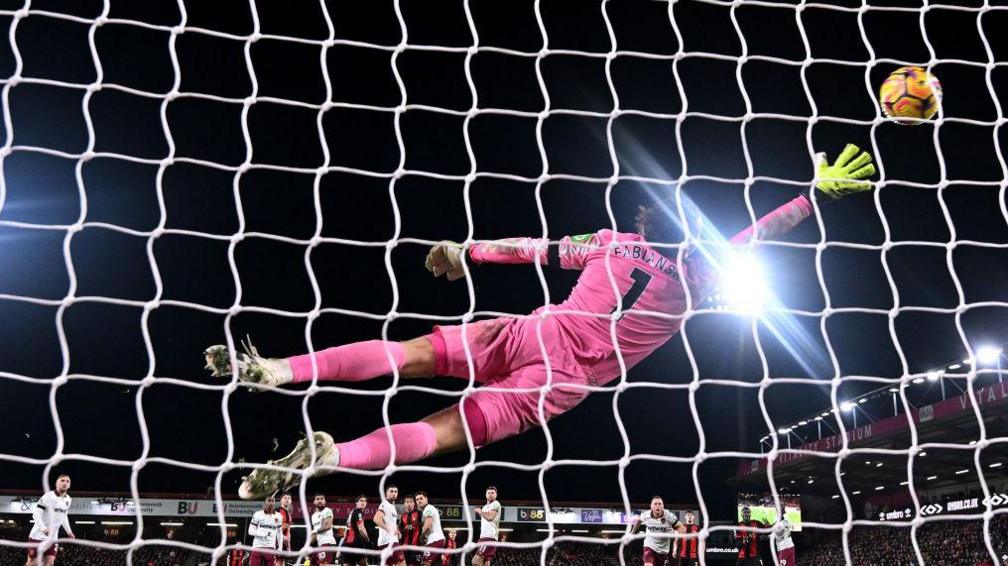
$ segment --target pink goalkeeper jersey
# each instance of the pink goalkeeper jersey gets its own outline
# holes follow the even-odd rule
[[[533,263],[537,258],[540,262],[583,271],[569,297],[558,305],[548,307],[554,311],[576,311],[583,314],[557,314],[558,324],[578,361],[601,384],[609,382],[621,373],[610,330],[610,314],[616,311],[622,296],[621,315],[616,324],[616,338],[627,370],[634,366],[670,339],[679,329],[688,306],[695,308],[706,298],[716,281],[716,274],[700,253],[686,253],[681,261],[665,256],[649,246],[639,234],[620,233],[604,229],[592,234],[565,237],[555,246],[542,239],[520,238],[471,246],[469,256],[476,263]],[[761,239],[778,236],[798,224],[812,212],[811,202],[804,196],[800,196],[759,219],[755,227]],[[733,244],[743,244],[753,237],[754,227],[750,226],[729,241]],[[672,256],[675,248],[663,248]]]

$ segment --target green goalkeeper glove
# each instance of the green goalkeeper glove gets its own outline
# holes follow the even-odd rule
[[[463,259],[462,256],[464,250],[461,245],[450,241],[445,241],[432,247],[427,256],[425,263],[426,269],[432,273],[436,278],[445,275],[450,282],[464,277]]]
[[[819,153],[816,157],[816,176],[818,180],[816,188],[829,198],[835,200],[851,194],[870,190],[872,183],[865,179],[875,174],[876,170],[872,162],[872,157],[869,153],[861,151],[856,145],[847,144],[843,151],[837,158],[833,165],[829,165],[825,153]]]

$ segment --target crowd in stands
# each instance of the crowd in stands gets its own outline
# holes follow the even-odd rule
[[[984,542],[982,521],[955,521],[945,520],[928,522],[917,530],[917,540],[924,562],[930,566],[987,566],[992,564]],[[901,566],[918,564],[912,542],[909,528],[874,527],[870,528],[856,528],[851,531],[848,541],[852,562],[860,566]],[[845,564],[842,540],[838,532],[816,538],[811,544],[800,544],[806,549],[798,554],[802,563],[830,566]],[[1008,518],[1004,515],[997,515],[992,521],[990,530],[993,549],[1000,556],[1008,553]]]
[[[121,566],[126,564],[127,551],[105,549],[75,545],[62,545],[58,557],[57,564],[61,566]],[[183,566],[190,557],[190,551],[164,547],[144,547],[134,551],[133,556],[133,564],[137,566]],[[26,553],[25,549],[2,546],[0,550],[0,564],[6,565],[24,565],[26,558]]]

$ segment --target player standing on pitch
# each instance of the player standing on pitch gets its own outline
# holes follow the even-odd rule
[[[348,517],[344,534],[341,555],[342,564],[346,566],[367,566],[367,555],[354,551],[368,548],[371,543],[365,524],[363,513],[367,506],[367,497],[360,494],[356,500],[356,505]]]
[[[76,538],[71,529],[68,515],[72,500],[68,493],[71,483],[70,475],[62,474],[57,477],[53,490],[46,493],[39,499],[33,511],[34,524],[29,534],[29,542],[35,545],[28,548],[26,566],[34,566],[39,552],[47,541],[53,541],[51,545],[43,551],[44,559],[42,563],[46,566],[53,566],[58,552],[58,543],[54,542],[58,538],[60,526],[64,529],[68,537],[72,539]]]
[[[407,495],[404,499],[404,508],[400,519],[402,539],[400,541],[400,545],[422,546],[421,531],[422,529],[421,512],[417,510],[417,503],[413,496]],[[407,566],[419,566],[422,556],[422,551],[412,551],[408,550],[404,552]]]
[[[249,562],[249,566],[275,566],[281,560],[273,553],[282,547],[283,516],[275,508],[275,498],[271,496],[265,500],[263,509],[254,514],[249,524],[248,534],[253,537],[253,548]]]
[[[755,529],[768,527],[765,523],[751,518],[751,512],[749,507],[743,507],[742,512],[742,521],[739,522],[739,528],[735,534],[735,538],[740,544],[738,559],[735,566],[762,566],[760,555],[759,543],[760,535]]]
[[[421,539],[427,548],[422,554],[422,566],[431,566],[436,561],[440,563],[440,558],[446,545],[444,533],[441,524],[440,512],[434,505],[430,504],[426,492],[421,491],[416,494],[416,502],[422,513],[423,523]]]
[[[671,543],[671,537],[668,531],[673,530],[681,533],[686,531],[686,527],[682,524],[674,513],[665,509],[662,496],[654,495],[651,501],[650,510],[640,515],[636,520],[630,534],[636,534],[642,525],[646,528],[646,533],[643,545],[643,565],[648,566],[667,566],[669,562],[669,554]]]
[[[675,556],[677,560],[676,566],[699,566],[699,555],[702,551],[698,535],[692,538],[683,538],[675,541]],[[701,529],[695,522],[695,514],[691,511],[687,511],[684,515],[684,524],[685,530],[681,531],[685,534],[690,535],[697,535]]]
[[[293,518],[292,499],[291,494],[283,494],[280,501],[280,506],[277,510],[281,515],[283,522],[281,545],[280,550],[287,551],[291,551],[291,526]],[[282,558],[277,560],[279,564],[283,564],[284,560]]]
[[[379,506],[374,518],[375,525],[379,529],[377,546],[379,550],[390,549],[391,553],[384,563],[385,566],[405,566],[405,557],[403,551],[395,548],[399,545],[400,533],[398,526],[397,510],[395,503],[398,497],[398,488],[394,485],[387,485],[385,491],[385,498]]]
[[[792,526],[790,522],[786,517],[782,517],[771,536],[771,543],[777,555],[780,566],[797,566],[794,543],[792,537]]]
[[[497,490],[495,486],[488,486],[485,493],[486,504],[474,510],[475,514],[480,517],[480,535],[478,541],[479,545],[472,562],[473,566],[489,566],[496,551],[496,543],[499,538],[499,525],[502,508],[500,503],[497,499]]]
[[[233,365],[240,381],[271,387],[311,381],[316,374],[319,381],[357,382],[396,372],[405,378],[439,375],[469,379],[471,369],[476,382],[495,387],[495,392],[481,388],[454,405],[416,422],[395,424],[351,441],[337,444],[327,432],[315,432],[312,439],[317,465],[358,469],[383,469],[391,462],[390,434],[395,444],[395,464],[409,464],[433,455],[467,448],[466,428],[478,448],[541,425],[538,404],[542,395],[546,421],[575,408],[589,393],[588,387],[605,385],[622,375],[620,358],[628,371],[678,333],[688,309],[696,307],[714,289],[720,265],[705,248],[682,250],[649,246],[649,242],[670,244],[684,241],[679,219],[666,202],[658,202],[639,212],[636,233],[619,233],[605,229],[590,234],[564,237],[557,245],[535,238],[519,238],[471,245],[468,249],[449,242],[432,247],[425,265],[435,275],[454,280],[465,277],[465,263],[536,263],[583,271],[566,301],[538,309],[526,317],[483,320],[465,325],[437,326],[430,335],[403,342],[375,340],[355,343],[283,359],[262,358],[250,343],[233,361],[226,345],[211,346],[203,354],[213,375],[230,377]],[[871,182],[863,180],[876,173],[870,155],[849,144],[831,167],[821,153],[817,160],[817,190],[821,198],[831,200],[870,189]],[[292,471],[256,469],[240,485],[239,496],[246,499],[267,495],[300,483],[302,475],[294,472],[311,465],[312,447],[305,438],[285,457],[269,463]],[[814,212],[812,201],[803,194],[770,213],[729,240],[730,246],[742,246],[754,239],[772,239],[789,231]]]
[[[326,497],[322,494],[315,494],[313,501],[315,509],[311,516],[312,531],[310,537],[310,546],[323,547],[311,556],[311,566],[329,565],[334,563],[337,542],[335,538],[333,526],[334,520],[333,511],[327,506]]]
[[[450,551],[457,549],[457,532],[454,528],[447,532],[447,536],[445,550],[441,557],[441,566],[450,566],[453,562],[453,557]]]

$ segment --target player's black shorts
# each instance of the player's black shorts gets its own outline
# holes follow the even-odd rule
[[[676,566],[699,566],[699,560],[692,558],[676,558],[676,563],[675,561]]]
[[[736,563],[736,566],[762,566],[762,561],[758,558],[739,558]]]
[[[420,566],[422,561],[423,553],[422,551],[404,551],[405,557],[405,561],[407,566]]]
[[[357,552],[360,550],[365,550],[369,548],[365,542],[361,541],[360,543],[344,544],[340,550],[340,562],[344,564],[352,563],[355,564],[360,561],[361,558],[366,558],[369,556],[362,552]]]

